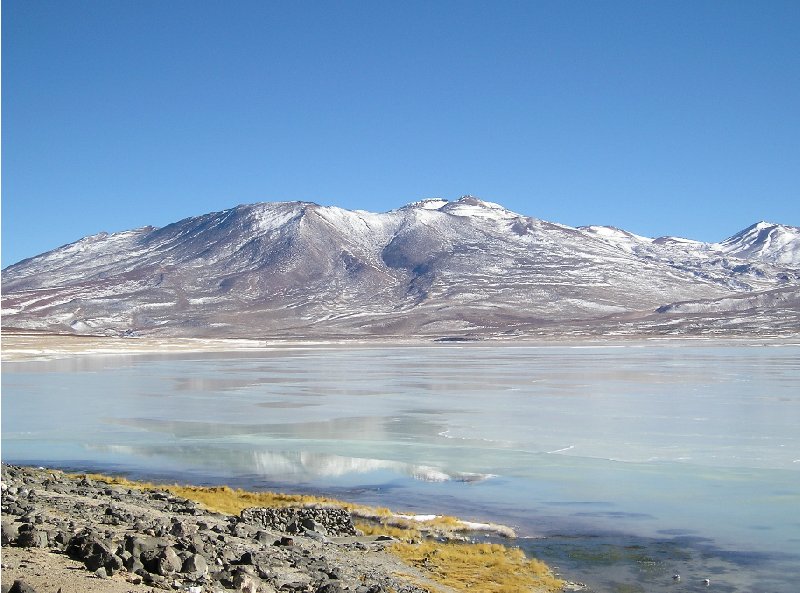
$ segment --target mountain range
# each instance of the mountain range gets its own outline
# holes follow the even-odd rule
[[[162,227],[93,235],[2,269],[2,322],[4,331],[24,330],[74,334],[191,337],[338,339],[384,337],[454,340],[499,337],[646,335],[766,336],[800,333],[800,228],[761,221],[716,244],[674,237],[648,238],[609,226],[572,227],[518,214],[493,203],[467,195],[456,201],[428,199],[385,213],[353,211],[306,202],[257,203],[190,218]]]

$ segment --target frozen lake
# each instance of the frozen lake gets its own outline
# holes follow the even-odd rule
[[[2,363],[2,455],[4,461],[120,471],[133,476],[330,493],[343,498],[413,511],[454,513],[464,517],[512,524],[525,537],[517,542],[596,591],[700,591],[702,578],[710,578],[715,591],[795,592],[800,575],[800,346],[644,342],[607,346],[453,345],[294,348],[222,354],[85,356],[49,361]],[[677,572],[684,578],[677,585],[670,576]]]

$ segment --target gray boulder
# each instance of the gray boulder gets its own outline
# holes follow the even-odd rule
[[[181,570],[183,563],[176,552],[175,549],[170,546],[163,549],[159,554],[157,558],[158,560],[156,573],[160,575],[165,576],[172,574]]]
[[[49,540],[47,532],[35,528],[23,531],[20,531],[16,541],[17,545],[21,547],[47,547]]]
[[[233,574],[233,583],[235,590],[241,591],[244,593],[267,593],[271,587],[271,591],[276,591],[268,583],[264,583],[261,579],[248,571],[240,569]]]
[[[2,518],[2,545],[8,545],[15,542],[19,534],[19,525],[12,520],[5,517]]]
[[[9,589],[9,593],[37,593],[35,589],[30,585],[23,580],[15,580]]]
[[[126,535],[124,545],[125,550],[135,557],[139,557],[145,552],[157,552],[159,549],[168,545],[168,541],[164,539],[149,536],[139,535]]]
[[[185,573],[191,578],[196,580],[205,575],[208,574],[209,569],[207,561],[202,555],[196,554],[192,554],[185,560],[183,562],[180,572]]]

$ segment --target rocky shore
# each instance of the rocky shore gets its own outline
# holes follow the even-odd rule
[[[149,591],[155,588],[187,591],[193,593],[231,589],[250,593],[295,592],[335,593],[341,591],[376,593],[387,591],[422,593],[426,578],[383,550],[391,537],[358,537],[349,513],[338,508],[250,509],[235,517],[203,510],[198,504],[165,491],[132,489],[83,478],[78,480],[53,471],[4,465],[2,469],[2,590],[44,593],[50,591]],[[72,559],[74,565],[62,567],[60,577],[52,571],[64,562],[42,562],[42,555]]]
[[[364,536],[355,529],[349,510],[333,507],[249,508],[235,516],[210,511],[195,502],[160,489],[131,488],[84,477],[78,478],[52,470],[2,465],[2,592],[20,593],[147,592],[157,589],[200,593],[232,590],[250,593],[301,592],[405,593],[446,592],[457,590],[431,580],[431,573],[405,562],[385,549],[394,541],[386,535]]]

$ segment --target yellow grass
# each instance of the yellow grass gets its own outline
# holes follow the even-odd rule
[[[555,577],[544,563],[534,559],[528,559],[521,550],[496,544],[473,544],[426,541],[416,544],[394,543],[391,550],[407,563],[420,569],[436,582],[456,590],[474,593],[515,593],[525,591],[551,592],[560,590],[564,583]]]
[[[387,535],[399,540],[407,542],[421,538],[422,534],[419,530],[407,527],[400,527],[386,524],[381,522],[362,520],[358,520],[354,522],[357,529],[362,532],[365,536],[370,536]]]
[[[83,474],[77,477],[85,476],[90,479],[142,490],[158,489],[200,503],[209,510],[228,514],[237,515],[244,509],[252,507],[278,507],[316,505],[327,505],[344,507],[355,506],[344,502],[317,496],[284,494],[266,491],[262,492],[251,492],[240,489],[233,489],[227,486],[214,487],[194,486],[171,484],[161,484],[157,485],[147,482],[136,482],[119,477],[111,477],[98,474]]]

